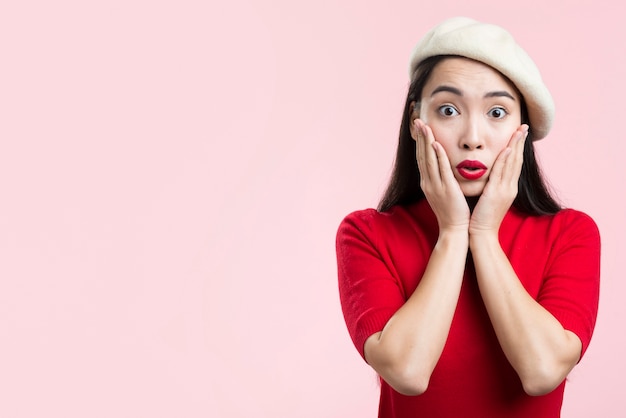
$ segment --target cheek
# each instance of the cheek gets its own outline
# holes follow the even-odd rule
[[[513,136],[519,125],[510,124],[506,129],[502,129],[496,132],[494,132],[492,144],[492,148],[498,152],[500,152],[508,146]]]
[[[493,149],[498,153],[502,152],[508,145],[509,144],[509,140],[511,136],[510,135],[508,136],[504,136],[493,145]]]
[[[457,133],[452,129],[450,129],[450,126],[440,126],[436,124],[429,124],[430,127],[433,133],[435,140],[440,143],[446,152],[448,154],[453,147],[458,137]]]

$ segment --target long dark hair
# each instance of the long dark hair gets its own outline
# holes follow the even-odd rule
[[[454,57],[449,55],[442,55],[428,58],[421,62],[415,71],[408,93],[404,108],[399,137],[399,141],[394,165],[389,184],[378,206],[378,211],[386,212],[396,205],[408,205],[419,201],[426,197],[420,186],[420,177],[416,159],[416,144],[410,134],[411,112],[411,103],[415,101],[419,105],[423,89],[436,65],[444,59]],[[535,157],[534,145],[532,139],[532,126],[529,122],[527,109],[522,97],[521,109],[522,121],[530,126],[529,135],[525,143],[523,154],[523,163],[518,186],[518,193],[512,206],[522,212],[532,215],[555,214],[562,208],[551,195]]]

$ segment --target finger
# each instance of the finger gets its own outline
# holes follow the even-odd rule
[[[528,129],[522,131],[521,137],[518,141],[517,146],[516,144],[517,149],[515,155],[515,162],[514,162],[516,173],[516,177],[518,177],[522,167],[523,163],[525,143],[526,143],[528,136]]]
[[[452,171],[449,160],[445,151],[442,145],[436,141],[432,144],[434,149],[438,160],[439,172],[440,177],[444,183],[448,183],[452,181],[457,182]]]
[[[428,172],[426,168],[426,158],[425,154],[426,150],[425,141],[421,126],[421,122],[418,118],[414,120],[414,125],[417,136],[416,141],[416,156],[418,168],[420,175],[423,180],[428,180],[429,178]]]
[[[511,136],[506,148],[500,152],[495,162],[490,175],[490,179],[498,180],[502,181],[506,178],[511,179],[511,174],[516,171],[515,169],[518,163],[518,155],[520,158],[523,151],[523,142],[521,143],[527,130],[527,125],[521,125]]]
[[[422,134],[426,140],[423,141],[424,145],[425,165],[430,181],[434,184],[438,186],[441,184],[441,178],[439,160],[433,144],[435,143],[435,139],[430,127],[422,122]]]
[[[507,158],[505,165],[505,170],[503,174],[503,180],[512,184],[517,184],[520,175],[523,162],[523,154],[525,142],[528,135],[528,125],[522,125],[516,132],[513,138],[513,142],[510,155]]]
[[[418,158],[418,166],[423,180],[431,181],[433,174],[433,164],[436,164],[436,157],[434,157],[431,143],[432,141],[425,129],[425,125],[422,120],[416,119],[415,121],[416,125]]]
[[[489,176],[489,182],[493,183],[496,182],[501,182],[503,179],[506,164],[509,157],[512,152],[512,147],[508,146],[503,150],[502,150],[496,159],[492,168],[491,172]]]

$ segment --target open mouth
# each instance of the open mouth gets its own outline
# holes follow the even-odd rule
[[[479,161],[469,160],[465,160],[457,165],[457,169],[460,175],[465,178],[469,180],[475,180],[483,176],[487,171],[487,167]]]

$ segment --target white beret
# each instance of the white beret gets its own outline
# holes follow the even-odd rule
[[[554,117],[554,103],[551,95],[544,83],[537,67],[530,57],[515,41],[509,32],[496,25],[478,22],[472,19],[464,17],[456,17],[444,21],[426,34],[415,46],[410,56],[409,75],[411,81],[418,64],[427,58],[440,55],[456,55],[472,59],[488,65],[497,70],[513,82],[524,98],[529,115],[532,136],[534,140],[545,138],[550,130]]]

